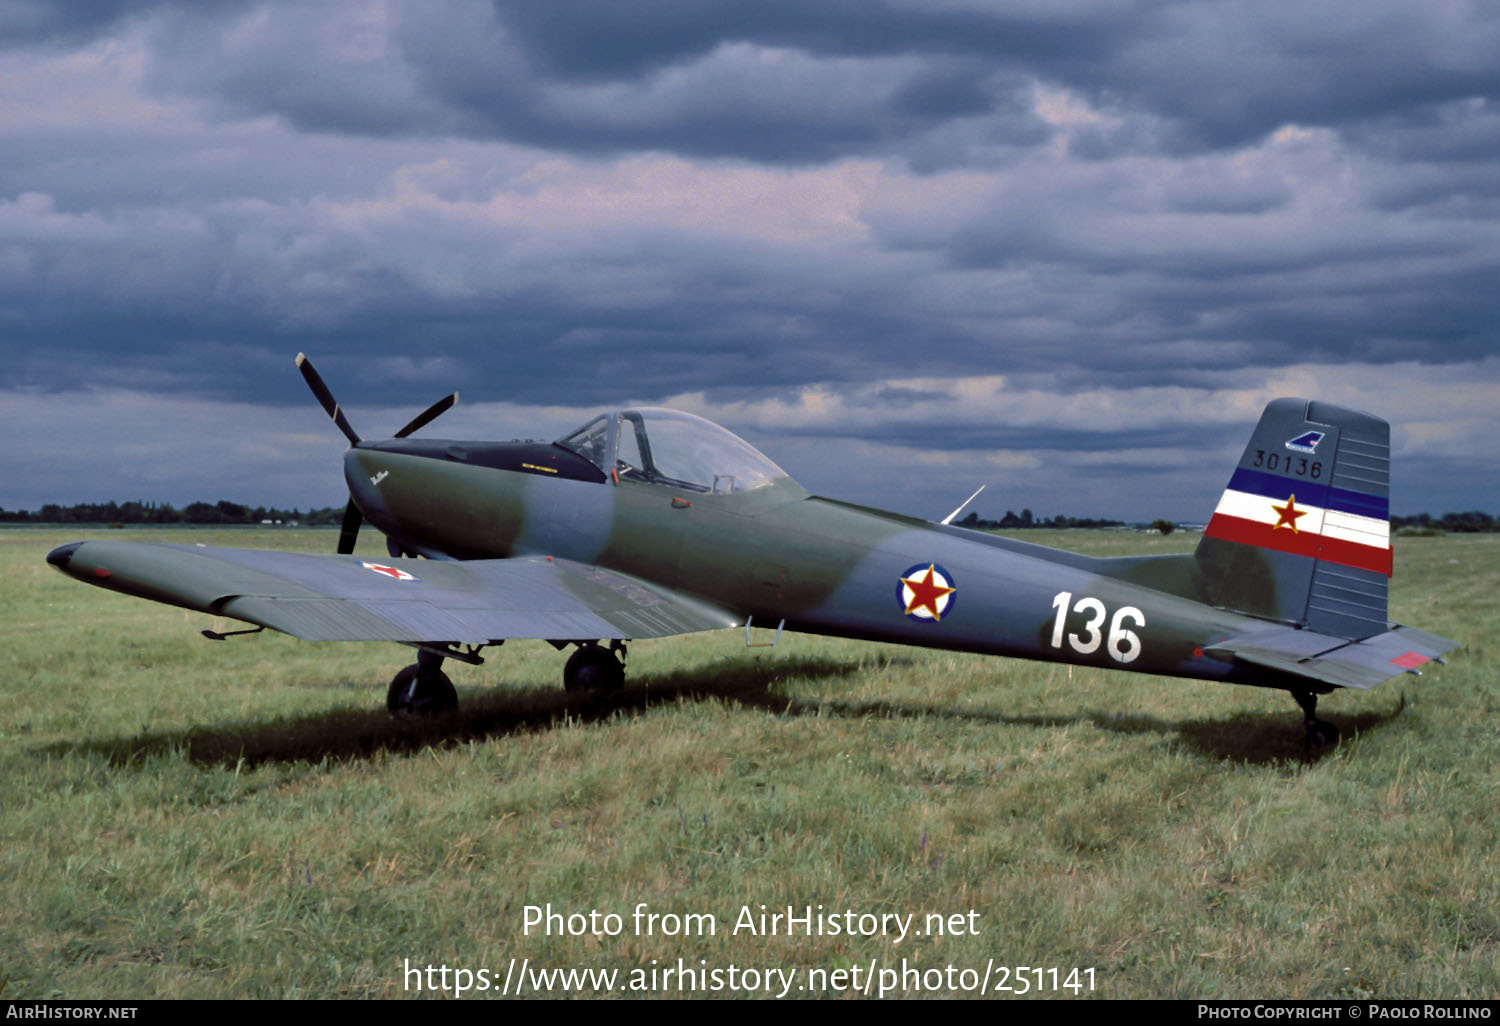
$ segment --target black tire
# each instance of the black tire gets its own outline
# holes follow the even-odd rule
[[[457,707],[457,693],[449,678],[440,669],[424,668],[418,664],[411,664],[399,671],[388,686],[387,708],[392,715],[397,717],[430,718],[453,712]]]
[[[580,694],[607,693],[615,691],[623,687],[624,667],[612,652],[592,644],[581,646],[567,661],[564,671],[564,686],[569,693]]]

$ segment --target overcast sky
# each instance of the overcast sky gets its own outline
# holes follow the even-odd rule
[[[1500,6],[1442,0],[1209,0],[796,0],[494,0],[286,3],[7,0],[0,24],[0,508],[114,499],[342,505],[341,438],[307,394],[292,358],[306,350],[366,437],[388,434],[436,397],[458,388],[463,403],[423,434],[450,437],[558,436],[599,408],[633,402],[680,406],[726,423],[816,492],[939,518],[984,483],[977,510],[1205,520],[1265,401],[1305,395],[1365,409],[1393,422],[1395,512],[1500,508]]]

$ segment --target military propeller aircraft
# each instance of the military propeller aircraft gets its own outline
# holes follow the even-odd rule
[[[635,407],[604,413],[552,443],[421,440],[408,437],[455,403],[456,393],[434,404],[388,440],[361,439],[310,362],[299,353],[296,363],[321,405],[350,442],[343,463],[350,499],[335,555],[93,540],[61,545],[46,556],[52,566],[90,584],[255,625],[242,631],[202,633],[215,640],[270,628],[312,641],[393,641],[417,648],[417,661],[398,671],[388,689],[387,708],[397,715],[443,714],[458,703],[443,660],[480,664],[482,649],[514,639],[540,639],[572,652],[562,674],[570,691],[609,691],[622,685],[627,641],[741,626],[804,632],[1286,689],[1299,701],[1310,745],[1332,743],[1338,729],[1317,717],[1317,697],[1340,687],[1366,689],[1439,658],[1458,643],[1387,621],[1387,583],[1393,567],[1388,518],[1389,426],[1373,416],[1317,401],[1278,398],[1267,406],[1194,553],[1097,559],[812,495],[763,454],[724,428],[686,412]],[[385,534],[388,560],[352,555],[364,520]]]

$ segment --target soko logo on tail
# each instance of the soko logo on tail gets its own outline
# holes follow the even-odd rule
[[[1296,437],[1285,442],[1285,447],[1290,450],[1310,454],[1316,454],[1317,445],[1325,438],[1325,432],[1315,431],[1308,431]]]

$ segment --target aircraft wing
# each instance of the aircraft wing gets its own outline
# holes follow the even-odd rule
[[[54,550],[48,561],[72,576],[113,590],[265,626],[306,640],[489,643],[514,638],[589,640],[657,637],[737,626],[742,620],[706,603],[630,575],[546,556],[468,561],[444,561],[238,549],[99,540],[77,543]]]
[[[1409,627],[1394,625],[1386,632],[1356,641],[1283,626],[1270,627],[1230,638],[1206,650],[1211,657],[1238,661],[1339,687],[1369,689],[1401,673],[1416,673],[1419,666],[1437,659],[1460,643]]]

